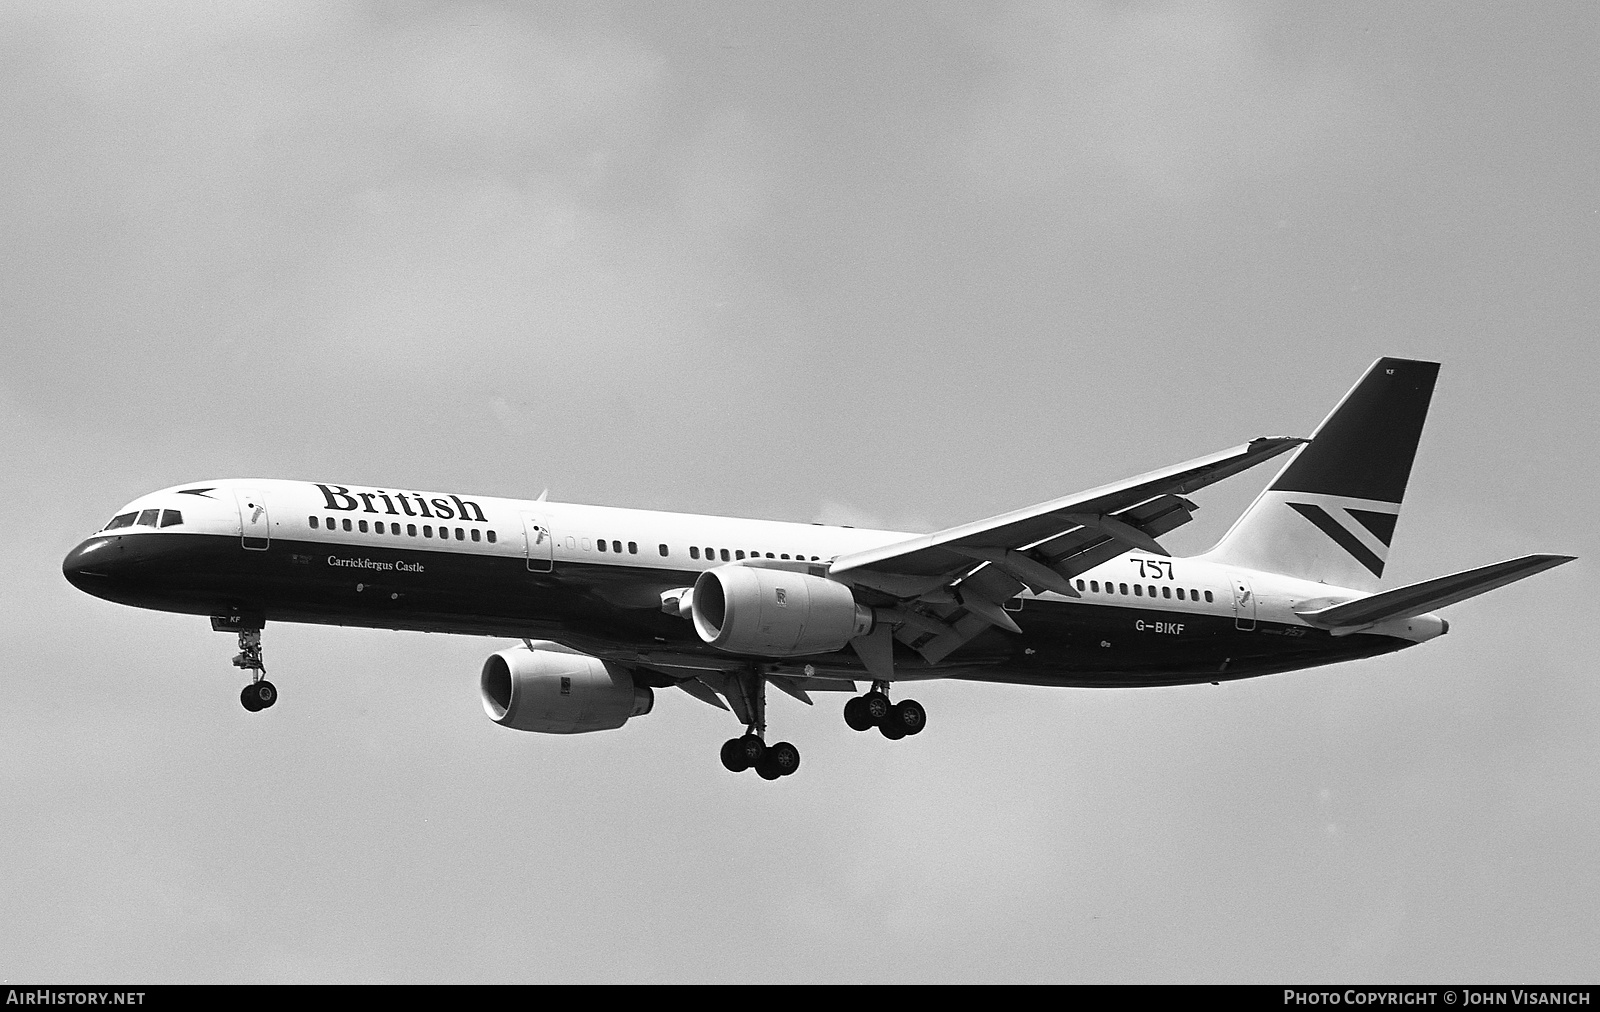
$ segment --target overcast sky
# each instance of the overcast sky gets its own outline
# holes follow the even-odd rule
[[[1596,675],[1597,311],[1600,15],[1591,5],[864,5],[6,4],[0,13],[0,798],[0,981],[1591,981],[1600,978],[1600,676]],[[1389,587],[1540,550],[1584,556],[1580,562],[1450,609],[1451,634],[1398,656],[1214,687],[1115,691],[926,683],[927,733],[897,743],[847,730],[836,699],[772,701],[772,731],[802,749],[801,773],[776,783],[726,773],[716,757],[735,720],[674,690],[623,730],[565,738],[510,732],[484,719],[475,674],[496,640],[278,625],[264,639],[281,704],[255,716],[240,709],[232,642],[201,619],[122,608],[78,593],[60,577],[60,558],[129,499],[158,487],[215,477],[287,477],[654,508],[932,531],[1271,434],[1305,434],[1382,353],[1444,362],[1387,575]],[[1199,494],[1197,522],[1166,539],[1180,553],[1208,548],[1270,476],[1263,469]]]

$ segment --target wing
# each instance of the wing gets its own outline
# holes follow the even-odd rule
[[[830,568],[831,577],[878,594],[885,604],[897,605],[895,636],[934,663],[991,625],[1019,632],[1001,605],[1024,587],[1078,597],[1070,578],[1133,548],[1168,555],[1155,539],[1189,521],[1196,506],[1183,495],[1247,469],[1306,442],[1302,438],[1266,438],[1112,484],[902,542],[839,557]],[[882,677],[892,646],[885,626],[857,650],[874,674]]]

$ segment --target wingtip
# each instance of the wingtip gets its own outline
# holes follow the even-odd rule
[[[1247,445],[1248,450],[1253,453],[1260,452],[1278,452],[1310,442],[1310,438],[1285,436],[1262,436],[1251,440]]]

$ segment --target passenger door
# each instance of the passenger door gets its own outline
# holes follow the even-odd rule
[[[546,518],[539,514],[526,512],[522,514],[525,538],[527,569],[534,572],[551,572],[553,568],[553,556],[554,538],[548,526]]]
[[[1248,631],[1254,630],[1256,626],[1256,602],[1250,582],[1242,575],[1234,575],[1232,581],[1236,627],[1241,630]]]
[[[239,513],[241,542],[245,549],[256,550],[267,550],[270,546],[270,521],[265,494],[257,490],[235,489],[234,493]]]

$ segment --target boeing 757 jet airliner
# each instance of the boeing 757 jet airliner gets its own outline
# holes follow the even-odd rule
[[[913,699],[890,700],[894,684],[941,678],[1063,686],[1129,687],[1218,682],[1373,656],[1417,645],[1449,630],[1432,611],[1570,561],[1566,556],[1534,555],[1377,593],[1439,366],[1386,357],[1375,363],[1308,440],[1270,437],[1095,489],[926,535],[328,483],[261,479],[204,480],[157,491],[134,500],[65,558],[64,574],[78,589],[113,602],[210,617],[214,629],[238,634],[236,665],[250,674],[240,700],[252,713],[273,706],[278,692],[266,676],[261,634],[266,622],[302,622],[494,636],[523,640],[488,657],[478,678],[484,710],[502,727],[555,734],[613,729],[652,710],[655,690],[674,688],[735,714],[746,730],[721,748],[725,767],[775,779],[798,769],[800,754],[790,742],[767,744],[766,686],[808,702],[812,692],[869,690],[844,704],[847,724],[895,740],[924,730],[926,711]],[[1191,519],[1193,491],[1287,452],[1288,464],[1214,549],[1193,558],[1173,558],[1157,539]]]

